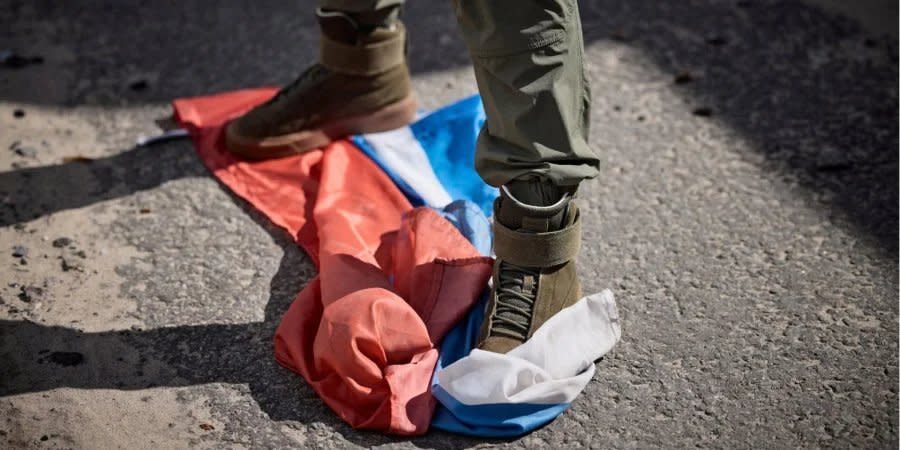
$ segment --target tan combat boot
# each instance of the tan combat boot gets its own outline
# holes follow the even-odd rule
[[[494,249],[497,259],[494,266],[492,290],[477,348],[498,353],[506,353],[524,342],[550,317],[579,300],[581,296],[581,286],[575,270],[575,258],[580,247],[581,225],[578,208],[572,200],[574,188],[568,192],[549,183],[538,180],[514,181],[501,188],[501,194],[494,204]]]
[[[335,139],[352,134],[384,131],[404,126],[414,119],[416,106],[405,56],[406,33],[402,23],[396,19],[398,10],[394,8],[368,13],[367,17],[334,11],[317,10],[317,16],[322,31],[320,60],[268,101],[230,123],[226,129],[226,147],[233,153],[247,159],[263,159],[280,157],[303,152],[323,146]]]

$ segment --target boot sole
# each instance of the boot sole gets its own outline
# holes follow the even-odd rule
[[[319,127],[286,134],[259,139],[240,135],[231,125],[227,126],[225,132],[225,145],[230,152],[245,159],[256,160],[278,158],[304,153],[324,146],[340,138],[355,134],[379,132],[400,128],[412,122],[416,114],[417,101],[415,95],[411,94],[405,98],[369,113],[337,120]]]

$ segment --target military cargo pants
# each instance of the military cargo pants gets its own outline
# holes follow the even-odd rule
[[[591,97],[583,63],[584,47],[577,0],[453,0],[453,5],[461,31],[472,58],[475,76],[488,119],[478,136],[475,166],[482,178],[492,186],[500,186],[516,178],[540,177],[561,186],[575,186],[583,180],[596,177],[599,161],[587,144]],[[321,7],[351,13],[363,13],[400,5],[403,0],[320,0]]]

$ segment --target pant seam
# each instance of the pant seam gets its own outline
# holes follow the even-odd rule
[[[527,45],[523,48],[512,51],[496,49],[497,50],[473,50],[470,44],[470,53],[473,57],[486,58],[511,56],[529,52],[538,49],[550,46],[563,41],[567,39],[567,32],[563,30],[552,30],[542,37],[530,39]]]

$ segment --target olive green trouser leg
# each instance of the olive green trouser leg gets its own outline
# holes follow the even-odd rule
[[[576,186],[581,180],[596,177],[599,161],[587,144],[590,106],[590,93],[583,66],[583,40],[577,0],[453,0],[458,22],[472,58],[477,84],[486,110],[487,120],[478,138],[475,166],[482,178],[491,185],[500,186],[516,178],[541,177],[561,186]],[[402,4],[403,0],[320,0],[320,7],[354,13],[368,12]]]
[[[576,186],[581,180],[596,177],[600,161],[588,146],[590,94],[583,66],[583,39],[579,13],[576,0],[453,0],[458,22],[472,58],[476,80],[488,118],[478,138],[475,165],[482,178],[492,186],[501,186],[516,178],[540,177],[561,186]]]

